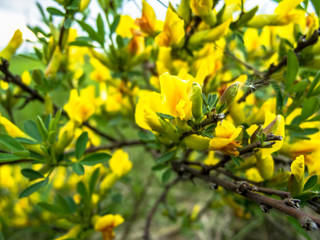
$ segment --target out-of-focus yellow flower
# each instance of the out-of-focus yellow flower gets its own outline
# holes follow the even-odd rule
[[[62,153],[65,148],[71,143],[74,138],[74,133],[76,128],[78,124],[73,121],[69,121],[59,130],[58,141],[56,145],[56,152],[58,153]]]
[[[80,3],[79,11],[82,12],[87,8],[91,0],[81,0]]]
[[[220,160],[216,157],[215,158],[215,153],[214,151],[210,151],[207,158],[204,160],[204,164],[209,165],[213,165],[217,164]]]
[[[104,192],[111,188],[115,183],[118,179],[117,175],[113,172],[112,172],[108,174],[107,174],[102,181],[100,185],[100,188],[102,192]]]
[[[190,3],[190,7],[193,13],[198,16],[202,16],[209,15],[211,13],[213,5],[213,1],[209,0],[191,0]]]
[[[209,150],[218,150],[230,155],[238,156],[239,154],[238,149],[237,151],[236,147],[241,147],[240,142],[236,140],[236,139],[242,131],[242,128],[240,127],[235,128],[232,123],[228,122],[224,119],[223,121],[219,123],[215,130],[215,136],[214,138],[210,140],[209,146]]]
[[[0,57],[4,58],[5,59],[10,60],[11,57],[16,51],[22,43],[23,41],[22,37],[22,33],[19,29],[17,30],[16,30],[13,36],[6,47],[0,52]]]
[[[21,76],[21,79],[24,84],[29,85],[30,85],[31,81],[31,77],[29,71],[24,71]]]
[[[121,149],[119,149],[113,153],[112,157],[109,162],[110,168],[117,176],[119,178],[120,178],[125,175],[130,171],[132,167],[132,163],[129,159],[129,155]]]
[[[102,232],[103,238],[103,240],[112,240],[115,236],[113,229],[124,222],[124,220],[121,215],[117,214],[116,215],[108,214],[98,218],[94,224],[94,227],[96,231]]]
[[[298,195],[302,192],[304,185],[304,174],[305,170],[304,157],[303,155],[300,155],[292,162],[291,167],[291,173],[288,184],[288,189],[294,197]]]
[[[261,176],[257,168],[251,168],[247,170],[245,174],[246,174],[246,178],[249,180],[257,182],[262,182],[264,180]]]
[[[75,226],[69,230],[66,234],[60,237],[55,239],[56,240],[72,239],[77,238],[77,236],[80,232],[81,230],[81,226],[79,225],[77,225]]]
[[[165,21],[164,24],[163,30],[155,39],[156,43],[160,45],[161,46],[166,46],[168,47],[172,45],[177,46],[178,46],[183,43],[182,42],[184,38],[185,34],[184,25],[184,21],[178,17],[178,15],[170,8],[168,8]]]
[[[142,31],[147,34],[153,36],[156,32],[156,31],[160,30],[159,27],[161,25],[157,19],[156,20],[156,15],[152,7],[144,0],[142,2],[142,14],[141,18],[136,19],[135,22],[140,28],[141,30]]]
[[[200,205],[196,204],[193,208],[191,213],[190,216],[190,221],[194,221],[196,220],[201,209],[200,210]]]
[[[286,25],[292,22],[299,22],[299,21],[304,15],[304,11],[294,10],[294,8],[298,5],[299,5],[302,0],[284,0],[279,3],[279,4],[276,9],[275,8],[274,14],[263,14],[254,16],[248,23],[247,25],[250,27],[258,28],[262,28],[267,25],[271,26],[275,26]]]
[[[192,103],[190,99],[190,95],[192,84],[192,82],[183,80],[175,76],[170,75],[167,73],[160,75],[161,92],[163,103],[168,111],[170,111],[166,113],[184,120],[189,120],[192,115],[191,111]]]
[[[192,47],[193,46],[201,45],[207,42],[213,42],[217,40],[223,36],[227,34],[229,28],[230,22],[231,24],[231,19],[230,19],[219,25],[214,28],[197,32],[190,37],[189,43]]]
[[[128,52],[133,56],[139,55],[140,54],[144,52],[145,48],[144,37],[140,36],[134,36],[130,41],[128,44]]]
[[[88,86],[87,88],[80,90],[80,97],[76,89],[71,89],[69,100],[67,104],[65,104],[64,109],[67,113],[71,121],[72,120],[76,122],[76,123],[80,124],[88,119],[95,111],[96,107],[95,94],[95,90],[94,86]]]
[[[133,36],[135,31],[139,29],[137,25],[136,25],[134,20],[128,15],[121,15],[119,24],[118,25],[116,31],[117,34],[125,38],[130,38]]]
[[[2,80],[0,80],[0,89],[5,90],[7,90],[9,88],[9,84],[6,82]]]
[[[99,82],[103,82],[109,80],[107,79],[111,79],[111,77],[109,69],[98,60],[99,59],[94,58],[90,58],[90,62],[94,69],[91,73],[90,76],[91,79],[96,81]]]

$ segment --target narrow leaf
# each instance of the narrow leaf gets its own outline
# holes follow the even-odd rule
[[[20,193],[19,198],[22,198],[27,197],[33,193],[37,191],[41,188],[48,184],[48,178],[46,178],[46,179],[36,183],[30,186],[25,189]]]
[[[75,149],[75,154],[77,159],[80,159],[83,154],[85,151],[88,140],[88,134],[87,132],[83,132],[79,137],[76,142]]]
[[[0,143],[4,145],[12,151],[17,150],[25,150],[25,149],[17,140],[6,134],[0,134]]]
[[[160,163],[164,163],[168,161],[174,157],[177,152],[177,150],[172,150],[174,151],[168,152],[166,153],[157,159],[155,160],[157,161],[155,161],[157,165],[162,164]]]
[[[95,153],[85,157],[84,159],[80,161],[81,164],[91,166],[101,163],[107,162],[111,157],[109,154],[103,153]]]
[[[298,72],[299,67],[299,63],[296,54],[291,50],[289,50],[287,60],[287,67],[286,80],[285,84],[286,88],[287,89],[292,86],[293,83],[295,79]]]
[[[22,169],[21,171],[22,175],[31,180],[34,180],[40,178],[44,178],[44,176],[39,172],[32,169],[24,168],[26,169]]]

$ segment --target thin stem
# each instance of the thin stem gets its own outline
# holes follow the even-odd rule
[[[154,216],[161,202],[164,202],[169,191],[169,190],[181,180],[181,178],[180,176],[175,179],[175,180],[168,184],[166,186],[163,192],[157,200],[153,206],[147,217],[146,224],[144,230],[144,234],[143,239],[148,240],[150,240],[151,239],[150,232],[151,223]]]

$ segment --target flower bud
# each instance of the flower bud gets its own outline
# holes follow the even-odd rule
[[[61,61],[62,55],[62,54],[59,47],[56,47],[54,52],[51,58],[50,62],[45,71],[45,77],[55,77],[56,74],[59,69]]]
[[[208,150],[209,148],[209,143],[211,139],[207,137],[204,137],[200,135],[193,134],[184,138],[184,143],[190,148],[196,150]]]
[[[239,88],[239,82],[236,82],[228,87],[224,92],[220,98],[218,104],[218,112],[221,112],[229,107],[235,99]]]
[[[190,11],[190,0],[181,0],[180,4],[178,8],[178,11],[177,12],[179,17],[183,19],[185,23],[189,23],[190,19],[191,12]]]
[[[8,60],[10,60],[11,57],[22,43],[23,42],[22,35],[21,31],[19,30],[20,29],[16,30],[13,36],[8,44],[0,53],[0,57],[4,58]]]
[[[281,116],[279,115],[277,115],[275,119],[266,127],[263,129],[263,133],[267,134],[276,132],[280,124],[281,120]]]
[[[196,82],[195,81],[192,85],[192,94],[190,99],[192,103],[192,113],[193,117],[197,120],[201,118],[203,114],[202,110],[202,106],[203,100],[201,95],[202,93],[202,89],[200,85]]]
[[[271,155],[269,155],[265,158],[262,158],[262,156],[259,151],[256,155],[257,161],[257,169],[258,169],[260,174],[262,178],[266,180],[271,178],[273,176],[274,170],[274,161]]]

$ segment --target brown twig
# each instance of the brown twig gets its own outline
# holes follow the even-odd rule
[[[271,64],[267,71],[263,76],[262,78],[257,81],[253,83],[254,88],[250,89],[244,93],[244,94],[238,101],[238,103],[245,101],[246,97],[251,94],[251,93],[264,86],[268,86],[271,80],[272,80],[271,75],[282,68],[282,67],[286,65],[287,61],[287,56],[284,56],[283,58],[278,65]],[[316,29],[310,37],[310,38],[306,40],[305,37],[307,36],[305,36],[299,40],[297,47],[294,49],[294,53],[297,55],[305,48],[309,46],[313,45],[317,42],[320,35],[320,29]]]
[[[151,239],[150,232],[151,223],[154,216],[161,202],[165,201],[167,195],[170,189],[175,185],[181,180],[181,178],[180,176],[175,179],[175,180],[168,184],[166,186],[163,192],[154,204],[152,208],[147,217],[146,224],[144,230],[144,234],[143,239],[148,240],[150,240]]]
[[[37,100],[41,102],[45,101],[43,97],[40,95],[38,91],[30,87],[22,82],[20,77],[16,75],[13,75],[9,70],[9,63],[6,59],[2,59],[2,61],[0,65],[0,71],[4,73],[6,75],[5,76],[4,80],[9,83],[12,83],[18,86],[25,92],[29,93],[31,96],[30,98],[26,98],[27,103],[32,100]],[[89,124],[89,122],[85,122],[82,124],[89,128],[97,134],[106,139],[110,141],[117,141],[116,139],[104,133],[98,129]],[[59,108],[56,105],[53,106],[56,112]],[[62,114],[68,117],[67,113],[64,110]]]
[[[203,180],[206,182],[213,183],[222,187],[227,190],[243,196],[252,201],[258,203],[265,212],[269,209],[273,208],[283,213],[298,219],[302,227],[308,230],[314,230],[320,227],[320,218],[313,216],[298,209],[298,206],[294,204],[295,200],[286,198],[287,199],[280,200],[276,199],[254,192],[260,189],[254,186],[250,186],[249,184],[240,184],[236,182],[230,182],[220,178],[203,173],[203,172],[190,167],[180,162],[173,162],[173,168],[176,172],[182,176],[186,174],[193,178],[195,177]],[[272,191],[272,194],[279,194],[282,196],[283,193]],[[260,188],[261,192],[266,190]]]

